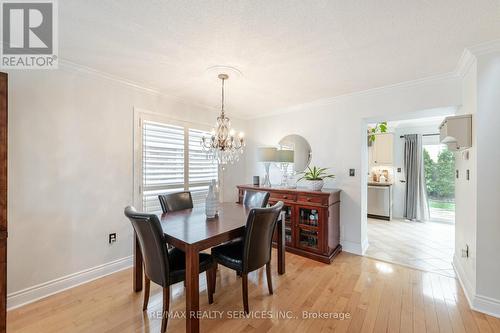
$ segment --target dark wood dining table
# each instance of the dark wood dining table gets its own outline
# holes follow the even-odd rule
[[[235,203],[222,203],[219,207],[219,215],[213,219],[207,219],[204,209],[197,208],[162,214],[160,219],[166,242],[184,251],[186,255],[185,287],[186,291],[186,333],[199,332],[199,252],[244,235],[246,219],[250,210],[242,205]],[[134,234],[135,242],[134,250],[133,287],[136,292],[142,291],[143,279],[143,264],[141,251],[136,237]],[[285,254],[284,223],[281,214],[277,224],[277,252],[278,274],[285,274]]]

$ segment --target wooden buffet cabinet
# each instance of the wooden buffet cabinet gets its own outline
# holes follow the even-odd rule
[[[342,248],[340,244],[340,218],[339,214],[340,204],[340,190],[334,189],[324,189],[321,191],[313,191],[302,188],[293,189],[265,187],[250,185],[237,185],[239,194],[238,202],[242,203],[245,190],[261,191],[270,192],[269,204],[274,204],[279,201],[284,201],[285,223],[285,234],[286,250],[292,253],[326,263],[330,263],[336,255],[340,252]]]

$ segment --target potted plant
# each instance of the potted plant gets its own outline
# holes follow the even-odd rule
[[[378,133],[386,133],[387,131],[387,123],[385,120],[384,122],[378,123],[373,128],[369,127],[367,131],[368,137],[368,146],[371,146],[374,141],[375,141],[377,132]]]
[[[311,169],[309,166],[307,171],[300,173],[304,175],[297,180],[299,181],[304,179],[308,182],[308,187],[315,191],[321,190],[324,184],[324,179],[329,178],[335,178],[335,175],[326,173],[327,168],[318,168],[314,165]]]

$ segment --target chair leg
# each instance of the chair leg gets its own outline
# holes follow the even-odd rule
[[[148,303],[150,294],[150,282],[149,278],[145,275],[144,276],[145,283],[144,288],[144,296],[143,311],[147,310]]]
[[[242,276],[242,294],[243,298],[244,312],[248,314],[249,313],[248,296],[248,277],[247,273],[243,273]]]
[[[212,304],[213,302],[213,287],[214,271],[214,267],[207,269],[205,273],[206,273],[207,287],[208,300],[209,304]]]
[[[161,331],[162,333],[166,331],[168,320],[169,311],[170,295],[170,289],[171,288],[167,287],[163,289],[163,308],[162,315],[163,313],[162,320]]]
[[[215,293],[216,289],[216,281],[218,268],[218,264],[216,261],[214,269],[213,283],[212,292]]]
[[[271,274],[271,264],[270,262],[266,264],[266,271],[267,281],[269,293],[270,294],[272,295],[273,294],[273,290]]]

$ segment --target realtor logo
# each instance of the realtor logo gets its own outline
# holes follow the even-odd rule
[[[42,1],[34,0],[29,1],[17,0],[1,0],[2,36],[1,67],[7,69],[56,69],[58,64],[57,47],[57,9],[55,0],[46,0]]]

